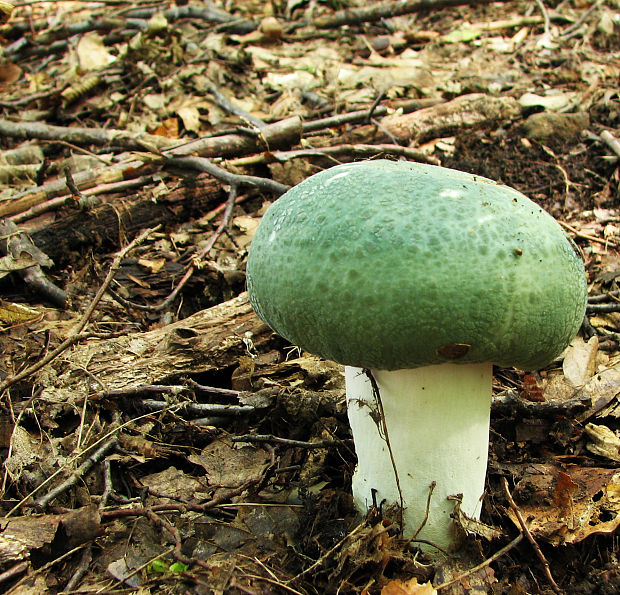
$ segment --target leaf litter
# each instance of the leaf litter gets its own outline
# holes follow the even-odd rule
[[[421,12],[411,3],[265,3],[241,3],[0,2],[0,217],[14,225],[3,240],[32,248],[0,257],[2,333],[0,437],[4,448],[0,545],[0,585],[11,593],[114,591],[224,593],[355,593],[393,595],[442,592],[537,593],[613,593],[620,590],[617,531],[620,522],[618,292],[619,265],[620,11],[616,1],[432,2]],[[252,313],[243,290],[246,253],[261,215],[285,188],[337,162],[388,155],[439,164],[500,180],[536,200],[565,226],[584,258],[590,282],[588,314],[580,335],[559,361],[535,375],[516,370],[496,371],[487,491],[480,523],[455,515],[470,538],[461,558],[436,562],[399,537],[394,509],[379,509],[363,520],[355,513],[349,492],[355,457],[347,422],[340,366],[303,353],[270,332]],[[67,304],[50,301],[61,289]],[[37,283],[26,273],[37,264]]]

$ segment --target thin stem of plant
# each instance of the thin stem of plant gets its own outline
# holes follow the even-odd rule
[[[383,432],[395,477],[395,481],[399,496],[399,516],[400,534],[404,529],[404,520],[403,516],[404,506],[404,501],[398,472],[389,436],[384,409],[378,385],[370,369],[363,369],[371,384],[373,395],[374,396],[379,414],[379,422],[381,425],[381,431]]]
[[[493,562],[505,554],[519,543],[523,538],[523,534],[520,534],[490,557],[476,566],[454,577],[450,580],[434,587],[437,592],[444,589],[479,571],[488,566]]]
[[[507,500],[518,521],[524,535],[525,535],[535,551],[537,556],[543,565],[546,577],[548,581],[555,593],[562,593],[562,591],[555,581],[551,573],[549,564],[541,550],[531,533],[520,511],[510,493],[506,479],[502,478],[503,485]]]

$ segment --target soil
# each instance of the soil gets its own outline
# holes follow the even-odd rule
[[[98,592],[304,594],[556,593],[605,595],[619,592],[620,370],[618,286],[620,234],[620,6],[617,1],[403,3],[408,9],[369,14],[366,3],[119,2],[0,3],[0,221],[2,225],[0,423],[3,471],[0,527],[0,589],[8,593]],[[538,372],[495,369],[487,486],[480,525],[459,517],[456,524],[467,533],[460,555],[431,557],[400,535],[397,508],[380,505],[363,518],[351,502],[351,477],[357,461],[347,420],[342,367],[299,350],[271,331],[251,310],[245,290],[245,265],[252,236],[267,206],[289,187],[333,164],[378,157],[424,161],[484,176],[516,188],[538,203],[562,224],[584,259],[591,300],[578,338],[558,360]],[[459,113],[459,100],[470,96],[488,109]],[[333,26],[327,20],[347,9],[348,24]],[[416,130],[406,138],[393,131]]]

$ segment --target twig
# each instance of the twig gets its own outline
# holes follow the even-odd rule
[[[375,116],[375,112],[385,97],[385,91],[381,91],[377,96],[373,103],[369,109],[365,120],[363,121],[367,124],[370,124],[373,120],[373,116]]]
[[[275,579],[259,575],[245,573],[244,576],[255,580],[263,581],[278,587],[282,589],[295,595],[304,595],[304,594],[277,579]],[[239,587],[239,585],[236,586]],[[250,593],[250,591],[247,592]]]
[[[80,562],[70,579],[65,586],[62,592],[69,592],[75,589],[79,584],[82,578],[85,576],[92,561],[92,551],[91,547],[86,547],[83,552]]]
[[[232,405],[196,403],[189,401],[180,404],[179,411],[185,411],[191,413],[203,415],[207,414],[228,417],[235,417],[249,414],[255,411],[254,406]],[[139,404],[154,411],[164,410],[169,405],[166,401],[162,401],[151,399],[146,399],[139,402]]]
[[[288,446],[310,449],[314,449],[329,448],[335,446],[341,445],[343,441],[335,440],[324,440],[313,442],[288,439],[283,438],[272,435],[265,435],[247,434],[245,435],[235,436],[231,438],[232,442],[265,443],[269,443],[280,444]]]
[[[560,220],[558,220],[558,223],[565,228],[570,231],[577,237],[602,244],[608,246],[616,247],[620,246],[620,243],[607,239],[600,238],[591,235],[580,232],[575,228],[567,223]]]
[[[380,418],[379,422],[384,435],[394,474],[397,489],[399,497],[399,522],[401,535],[404,529],[404,501],[398,472],[390,440],[382,401],[378,385],[371,370],[366,368],[364,372],[371,383],[373,395],[377,404]]]
[[[506,497],[508,501],[509,505],[516,517],[522,530],[522,536],[524,533],[544,567],[544,571],[548,581],[555,593],[562,593],[562,591],[555,581],[551,573],[549,564],[537,543],[528,528],[526,523],[509,490],[508,484],[506,479],[502,477],[502,481]]]
[[[106,442],[87,459],[63,482],[43,496],[37,499],[34,503],[36,507],[44,508],[50,502],[55,498],[77,483],[82,478],[112,449],[116,447],[118,443],[118,438],[114,437]]]
[[[24,379],[42,368],[54,359],[72,345],[81,339],[80,333],[85,327],[120,266],[122,261],[127,253],[143,242],[150,234],[159,229],[161,224],[142,233],[123,249],[119,251],[110,267],[109,272],[94,298],[81,319],[70,332],[67,338],[57,347],[48,353],[36,363],[17,374],[4,380],[0,385],[0,393],[15,383]]]
[[[216,102],[221,108],[230,113],[239,117],[246,122],[260,129],[266,125],[266,123],[259,119],[232,103],[219,89],[212,81],[208,81],[206,85],[207,90],[209,91],[214,98]]]
[[[587,312],[596,313],[601,313],[620,312],[620,303],[596,304],[589,303],[587,306]]]
[[[440,165],[440,160],[436,157],[418,149],[403,146],[396,144],[379,144],[375,145],[359,144],[342,144],[333,146],[299,149],[284,151],[275,151],[269,154],[261,154],[233,159],[228,162],[232,165],[248,165],[273,161],[286,162],[294,159],[308,157],[331,157],[335,163],[339,163],[338,157],[356,158],[369,157],[374,157],[382,155],[392,155],[402,157],[414,161],[436,165]]]
[[[615,291],[610,291],[603,294],[594,295],[588,296],[588,304],[594,304],[606,301],[610,301],[614,299],[620,297],[620,290],[613,290]]]
[[[489,558],[476,566],[454,577],[450,580],[434,587],[436,591],[442,590],[454,584],[488,566],[493,562],[505,554],[523,540],[523,534],[520,534],[516,537],[505,546],[499,550]]]
[[[600,137],[610,149],[614,152],[616,156],[620,158],[620,140],[614,137],[612,133],[605,129],[600,135]]]
[[[185,564],[192,564],[192,562],[201,563],[197,560],[194,560],[183,555],[181,550],[182,544],[181,536],[179,530],[167,520],[159,516],[151,509],[145,509],[144,514],[147,518],[153,522],[159,527],[167,530],[173,537],[175,544],[173,551],[174,558]]]
[[[561,38],[568,38],[572,37],[581,26],[600,5],[602,4],[603,0],[595,0],[597,1],[581,15],[579,19],[572,24],[567,27],[560,35]]]
[[[270,179],[247,175],[232,173],[216,165],[204,157],[176,157],[172,156],[163,162],[164,166],[168,169],[177,167],[203,172],[208,174],[224,183],[237,187],[244,185],[249,185],[270,192],[280,195],[287,191],[290,187]]]
[[[488,4],[496,0],[397,0],[389,2],[385,2],[357,9],[346,9],[340,10],[331,15],[314,19],[312,24],[318,28],[331,28],[367,22],[376,22],[384,18],[389,18],[417,12],[467,4]],[[497,0],[501,2],[508,2],[511,0]]]
[[[98,507],[100,511],[104,509],[110,496],[113,492],[113,483],[111,471],[111,461],[108,456],[104,461],[103,465],[104,469],[103,475],[104,483],[104,487]]]
[[[544,22],[544,34],[545,38],[550,39],[551,35],[550,26],[550,20],[548,12],[542,1],[543,0],[535,0],[536,3],[543,16]]]
[[[378,105],[375,107],[374,102],[370,109],[360,110],[336,115],[316,120],[312,120],[302,123],[302,132],[307,133],[317,131],[332,127],[339,127],[348,124],[362,123],[366,121],[371,117],[381,117],[387,115],[390,111],[390,107]],[[419,109],[433,106],[444,101],[440,98],[428,98],[408,101],[404,103],[395,105],[392,109],[402,111],[402,113],[410,113]]]
[[[413,535],[408,542],[414,541],[417,536],[426,524],[427,522],[430,510],[430,505],[433,492],[436,486],[436,481],[432,481],[429,487],[429,495],[428,493],[426,508],[425,512],[425,516],[420,525]]]
[[[26,571],[29,567],[30,563],[25,561],[16,564],[10,568],[0,574],[0,584],[1,584],[14,579],[17,575],[21,574]]]
[[[86,210],[92,209],[100,203],[100,200],[96,197],[88,197],[79,190],[73,179],[70,169],[65,166],[64,171],[66,183],[71,195],[70,199],[73,199],[73,205],[81,209]]]

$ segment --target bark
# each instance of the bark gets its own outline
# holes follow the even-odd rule
[[[102,204],[89,211],[71,211],[52,222],[35,227],[30,230],[30,235],[35,244],[58,264],[71,258],[74,253],[79,259],[93,247],[109,252],[116,251],[123,243],[125,237],[134,237],[140,230],[162,224],[167,228],[172,228],[191,219],[200,217],[226,200],[226,196],[218,182],[205,176],[201,176],[194,181],[172,191],[167,195],[154,200],[149,193],[142,193]]]
[[[108,392],[148,384],[163,384],[177,381],[190,375],[210,373],[238,365],[241,357],[251,361],[251,355],[260,349],[272,337],[272,332],[254,313],[249,303],[248,297],[245,293],[233,299],[197,313],[185,319],[148,332],[136,333],[109,339],[91,340],[79,345],[60,362],[62,372],[55,384],[74,391],[86,390],[94,376]],[[88,375],[83,374],[84,366],[88,369]]]
[[[494,97],[483,94],[468,94],[456,98],[445,103],[422,109],[409,114],[385,117],[382,121],[383,127],[400,141],[422,142],[431,138],[437,138],[451,134],[460,129],[478,126],[486,122],[495,122],[517,117],[521,112],[520,107],[516,100],[510,97]]]

